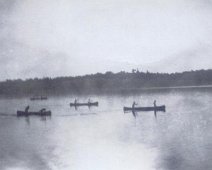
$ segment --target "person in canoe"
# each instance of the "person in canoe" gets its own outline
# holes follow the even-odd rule
[[[30,109],[29,104],[25,109],[25,113],[28,113],[29,107]]]
[[[155,109],[154,112],[155,118],[157,118],[157,113]],[[154,100],[153,105],[154,103],[154,107],[156,107],[156,100]]]
[[[77,99],[75,99],[74,102],[75,106],[77,103]]]
[[[132,112],[134,117],[136,118],[137,115],[136,114],[134,108],[136,107],[134,106],[138,104],[134,101],[132,105]]]
[[[47,109],[43,108],[38,112],[44,113],[46,110]]]
[[[136,105],[138,104],[134,101],[132,105],[133,111],[135,107],[135,105]]]
[[[77,110],[77,99],[75,97],[74,104],[75,110]]]
[[[155,99],[153,105],[154,103],[154,107],[156,107],[156,101]]]

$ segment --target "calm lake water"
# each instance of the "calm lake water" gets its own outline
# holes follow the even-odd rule
[[[211,88],[201,88],[203,89],[165,90],[159,90],[142,92],[134,94],[86,96],[69,96],[51,97],[46,101],[31,101],[27,98],[0,98],[0,169],[3,170],[212,170],[212,92]],[[152,106],[155,99],[157,100],[157,105],[166,104],[166,113],[158,112],[156,118],[153,112],[139,112],[136,120],[131,113],[123,113],[123,106],[131,106],[133,101],[137,101],[141,106]],[[26,105],[30,105],[30,110],[38,110],[45,107],[53,112],[51,118],[31,117],[27,118],[23,117],[17,118],[15,115],[17,110],[24,110]],[[81,101],[87,101],[89,97],[94,101],[99,101],[99,107],[83,107],[76,110],[68,105],[76,97]]]

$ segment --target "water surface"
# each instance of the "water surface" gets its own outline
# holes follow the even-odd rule
[[[7,170],[15,169],[28,170],[95,170],[153,170],[157,169],[162,170],[179,170],[183,169],[190,170],[212,170],[212,135],[211,131],[212,127],[212,92],[208,89],[197,89],[187,90],[161,90],[119,95],[70,96],[51,97],[45,101],[31,101],[27,98],[0,98],[0,170]],[[166,113],[158,112],[156,118],[153,112],[139,112],[136,120],[131,113],[123,113],[123,106],[130,106],[134,100],[143,106],[152,106],[155,99],[158,105],[166,104]],[[30,110],[38,110],[44,107],[52,111],[52,117],[43,118],[39,117],[17,118],[15,115],[17,110],[24,110],[26,105],[30,105]],[[69,103],[74,101],[75,96],[81,101],[86,101],[90,98],[95,101],[99,101],[99,107],[94,107],[90,108],[86,107],[76,109],[69,107]]]

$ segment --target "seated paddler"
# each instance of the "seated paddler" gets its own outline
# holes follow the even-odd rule
[[[44,113],[46,110],[47,109],[43,108],[38,112]]]
[[[25,113],[28,113],[29,107],[30,109],[29,104],[25,109]]]

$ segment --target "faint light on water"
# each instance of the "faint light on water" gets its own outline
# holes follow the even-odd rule
[[[50,169],[59,170],[59,169],[66,170],[124,170],[155,170],[155,161],[158,154],[157,150],[154,148],[150,148],[144,144],[138,141],[133,138],[126,141],[118,135],[126,133],[119,133],[124,130],[123,126],[126,125],[124,122],[129,123],[129,121],[123,117],[121,119],[119,115],[111,117],[109,115],[103,116],[98,116],[90,118],[86,118],[72,119],[72,121],[63,122],[63,126],[58,126],[54,134],[59,134],[62,136],[59,138],[55,136],[57,135],[53,135],[54,140],[57,144],[56,150],[54,151],[55,159],[49,161],[49,165]]]
[[[137,170],[155,170],[155,162],[157,154],[156,150],[152,149],[149,149],[144,146],[140,144],[125,145],[105,143],[106,144],[98,144],[94,146],[82,146],[79,152],[73,155],[69,152],[66,156],[60,157],[61,159],[56,162],[51,168],[57,170],[61,169],[68,170],[68,169],[79,170],[130,170],[128,169]]]
[[[109,170],[107,169],[114,170],[127,170],[131,169],[136,170],[152,170],[154,169],[154,165],[155,153],[147,149],[143,146],[134,144],[129,146],[123,145],[116,145],[110,144],[110,146],[104,145],[106,146],[97,146],[95,149],[91,148],[87,148],[89,149],[82,151],[86,153],[81,153],[80,159],[77,160],[76,169],[81,170],[87,169],[88,170]]]

